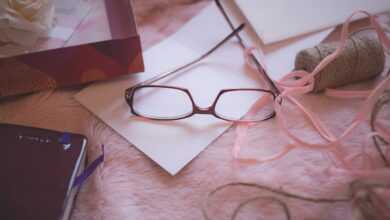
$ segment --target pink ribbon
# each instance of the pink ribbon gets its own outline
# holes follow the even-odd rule
[[[334,52],[321,61],[311,73],[302,70],[290,72],[278,82],[275,82],[282,92],[274,101],[273,105],[277,114],[276,117],[278,125],[285,134],[292,140],[293,144],[288,144],[282,152],[272,157],[261,160],[250,158],[240,158],[239,155],[241,148],[246,142],[246,134],[250,124],[248,123],[239,123],[236,130],[237,136],[233,150],[233,156],[241,161],[260,162],[271,161],[282,157],[297,146],[313,149],[328,149],[338,158],[342,158],[339,151],[335,150],[336,147],[340,146],[340,142],[352,132],[355,128],[368,119],[377,100],[386,88],[390,81],[390,75],[385,77],[373,90],[359,91],[347,91],[332,89],[328,89],[324,92],[327,96],[339,98],[365,98],[360,111],[357,114],[352,122],[344,132],[338,136],[333,134],[315,114],[308,109],[292,96],[306,94],[312,92],[314,87],[315,77],[318,74],[330,63],[340,56],[346,46],[346,42],[349,36],[349,26],[354,16],[358,14],[364,14],[370,18],[371,25],[376,31],[381,42],[385,48],[386,53],[390,53],[390,39],[385,35],[385,31],[380,26],[375,17],[364,11],[357,11],[350,16],[342,26],[340,44]],[[287,101],[293,103],[309,120],[320,136],[324,139],[325,143],[321,144],[314,144],[305,141],[290,132],[287,127],[286,121],[286,117],[282,110],[282,104]],[[247,115],[252,115],[269,101],[269,97],[265,97],[255,103]],[[382,138],[390,139],[390,132],[378,127],[378,133]],[[364,158],[369,157],[365,152],[359,155],[353,155],[350,160],[360,157]],[[246,50],[246,58],[253,49]],[[251,64],[247,58],[247,62],[252,68]],[[371,167],[371,161],[369,160],[369,167]]]

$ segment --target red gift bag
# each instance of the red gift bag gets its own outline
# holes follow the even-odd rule
[[[56,9],[56,23],[47,37],[42,37],[31,47],[27,48],[17,45],[0,43],[0,97],[29,93],[46,89],[51,89],[65,86],[81,84],[88,82],[108,79],[121,75],[140,72],[144,70],[141,45],[139,36],[137,32],[130,0],[82,0],[72,8]]]

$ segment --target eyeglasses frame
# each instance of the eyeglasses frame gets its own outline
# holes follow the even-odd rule
[[[280,92],[265,70],[255,56],[251,52],[248,57],[251,59],[258,70],[259,73],[263,75],[270,88],[270,90],[254,88],[238,88],[221,90],[218,94],[213,104],[209,108],[203,109],[196,105],[191,94],[188,89],[179,87],[156,85],[151,85],[151,84],[167,77],[183,70],[199,62],[211,54],[234,36],[238,39],[239,45],[245,50],[247,49],[239,33],[245,26],[245,22],[236,28],[234,26],[231,20],[219,0],[214,1],[221,12],[224,18],[227,22],[229,26],[232,30],[232,32],[220,42],[210,50],[198,58],[191,62],[177,68],[172,71],[164,73],[158,74],[158,75],[127,89],[125,92],[125,97],[126,101],[130,108],[131,113],[139,117],[148,118],[154,120],[166,121],[168,120],[170,121],[179,120],[193,116],[195,114],[209,114],[213,115],[219,119],[231,122],[245,122],[245,120],[233,120],[224,118],[219,116],[215,111],[215,107],[218,100],[223,93],[240,90],[242,91],[244,90],[261,91],[270,94],[275,101],[276,97]],[[162,119],[146,117],[136,112],[133,105],[134,95],[135,91],[144,87],[155,87],[176,89],[180,90],[184,92],[189,96],[193,106],[193,112],[187,116],[179,117],[176,119]],[[254,121],[252,120],[247,122],[259,122],[268,120],[276,116],[276,112],[274,111],[268,116],[261,120]]]
[[[275,101],[276,97],[275,94],[268,90],[255,88],[242,88],[226,89],[220,90],[212,104],[212,105],[206,108],[202,108],[197,105],[196,104],[191,93],[188,89],[181,87],[161,85],[138,85],[140,86],[133,87],[126,90],[126,101],[130,107],[131,113],[136,116],[153,120],[162,121],[173,121],[185,119],[193,116],[196,114],[203,114],[212,115],[217,118],[229,122],[259,122],[269,120],[275,116],[275,112],[273,111],[267,116],[259,120],[242,120],[232,119],[226,118],[220,115],[216,111],[216,107],[219,100],[223,94],[236,91],[257,91],[266,93],[272,96]],[[192,104],[192,111],[184,115],[173,118],[155,117],[149,117],[138,113],[134,107],[134,96],[137,90],[143,89],[141,88],[162,88],[179,90],[185,93],[189,98]]]

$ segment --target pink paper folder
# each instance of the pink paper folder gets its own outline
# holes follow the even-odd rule
[[[0,97],[29,93],[41,90],[86,83],[91,81],[104,80],[125,74],[142,72],[144,69],[140,39],[136,29],[131,3],[127,0],[80,0],[78,5],[70,9],[56,9],[56,17],[57,21],[49,36],[38,40],[31,48],[23,48],[13,45],[0,44],[0,90]]]

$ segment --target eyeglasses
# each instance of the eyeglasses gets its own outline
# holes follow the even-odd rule
[[[271,90],[255,88],[238,88],[221,90],[218,94],[212,105],[207,108],[202,108],[196,105],[192,96],[188,89],[179,87],[156,85],[150,85],[156,82],[174,74],[184,70],[193,65],[203,60],[223,45],[229,40],[234,37],[238,38],[241,46],[246,49],[238,33],[246,26],[242,23],[238,28],[234,28],[229,19],[227,19],[233,31],[209,51],[193,61],[185,65],[181,66],[170,72],[160,74],[146,81],[126,90],[125,94],[125,98],[129,106],[132,113],[136,116],[153,120],[179,120],[187,118],[197,114],[209,114],[226,121],[243,122],[258,122],[267,120],[275,116],[275,112],[270,101],[267,106],[256,109],[256,114],[251,114],[243,117],[251,107],[258,101],[265,97],[275,98],[278,91],[276,87],[267,75],[255,57],[251,55],[250,57],[258,68],[259,72],[266,75],[264,78],[269,79]],[[161,103],[154,100],[169,100],[169,103]],[[237,100],[240,100],[240,106],[237,106]]]
[[[254,122],[268,120],[274,116],[274,112],[272,106],[263,107],[253,115],[246,117],[242,117],[250,107],[254,104],[254,100],[259,100],[265,96],[270,95],[275,98],[270,91],[261,89],[229,89],[221,90],[211,106],[207,108],[202,108],[196,105],[190,91],[184,88],[170,86],[152,85],[142,85],[134,88],[129,91],[129,98],[128,102],[132,113],[137,116],[155,120],[178,120],[187,118],[197,114],[209,114],[226,121]],[[168,103],[155,102],[162,99],[168,100]],[[237,106],[237,101],[240,101],[240,106]]]

